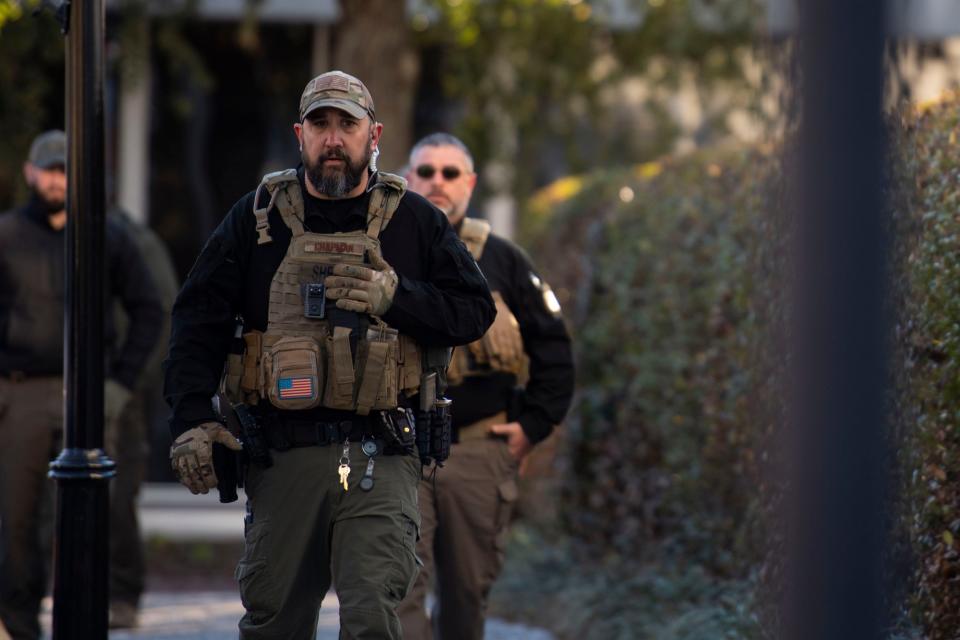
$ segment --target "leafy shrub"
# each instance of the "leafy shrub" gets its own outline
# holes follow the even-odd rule
[[[960,225],[960,148],[957,144],[959,99],[950,95],[945,100],[910,111],[903,116],[899,148],[904,187],[898,193],[898,233],[896,285],[901,297],[897,327],[898,358],[894,368],[898,373],[898,394],[895,407],[904,493],[902,527],[911,542],[914,583],[909,604],[930,640],[956,639],[960,623],[960,425]]]
[[[760,152],[731,150],[710,152],[553,186],[565,199],[551,206],[549,190],[533,201],[528,229],[534,251],[566,306],[575,339],[578,364],[578,395],[567,427],[562,512],[565,528],[589,549],[638,558],[665,542],[677,553],[720,574],[738,575],[748,566],[736,557],[755,556],[757,529],[748,525],[751,489],[757,485],[758,438],[765,426],[752,420],[751,392],[758,385],[755,358],[763,336],[753,302],[758,278],[753,272],[771,198],[769,186],[777,174],[777,161]]]

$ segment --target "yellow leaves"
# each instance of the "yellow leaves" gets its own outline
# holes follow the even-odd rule
[[[942,538],[945,544],[949,546],[953,546],[955,541],[954,535],[948,530],[944,530],[942,534]]]
[[[546,214],[552,206],[559,204],[575,196],[583,189],[584,181],[582,177],[578,176],[568,176],[557,180],[537,192],[530,200],[530,207],[533,212],[540,214]]]
[[[23,4],[18,0],[0,0],[0,28],[2,28],[6,23],[18,20],[23,17],[24,9]]]
[[[956,91],[949,90],[942,92],[939,96],[919,102],[914,105],[914,113],[918,116],[922,116],[933,110],[946,104],[955,102],[958,98],[958,94]]]
[[[634,170],[635,175],[642,179],[651,179],[661,174],[663,170],[663,166],[660,162],[652,161],[653,162],[648,162],[638,165]]]

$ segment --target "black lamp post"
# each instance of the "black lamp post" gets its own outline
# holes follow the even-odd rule
[[[887,264],[886,211],[881,187],[884,150],[882,122],[882,60],[885,26],[885,0],[803,0],[799,2],[802,105],[796,248],[794,375],[791,482],[790,547],[783,635],[787,640],[880,639],[884,619],[881,567],[885,522],[885,405],[887,360],[885,344],[889,323],[886,316]]]
[[[50,466],[50,476],[58,482],[54,568],[53,639],[58,640],[94,640],[107,638],[108,481],[115,473],[114,463],[103,451],[103,406],[104,222],[105,218],[103,78],[104,74],[104,0],[73,0],[64,8],[66,42],[67,154],[68,176],[66,246],[65,405],[64,450]]]

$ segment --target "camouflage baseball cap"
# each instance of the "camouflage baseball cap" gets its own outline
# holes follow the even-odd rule
[[[360,119],[369,115],[371,120],[375,120],[374,104],[371,95],[363,83],[355,77],[338,70],[327,72],[316,77],[307,84],[302,94],[300,102],[300,122],[313,110],[322,107],[331,107],[343,110],[356,118]]]
[[[66,136],[64,132],[59,130],[50,130],[39,135],[32,141],[28,156],[28,162],[42,169],[47,169],[57,166],[66,167]]]

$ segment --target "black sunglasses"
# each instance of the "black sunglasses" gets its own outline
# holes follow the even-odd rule
[[[459,168],[452,166],[444,166],[440,171],[445,181],[452,181],[456,179],[461,175],[461,171]],[[437,170],[434,166],[425,164],[417,167],[416,169],[416,173],[420,178],[429,180],[434,176]]]

